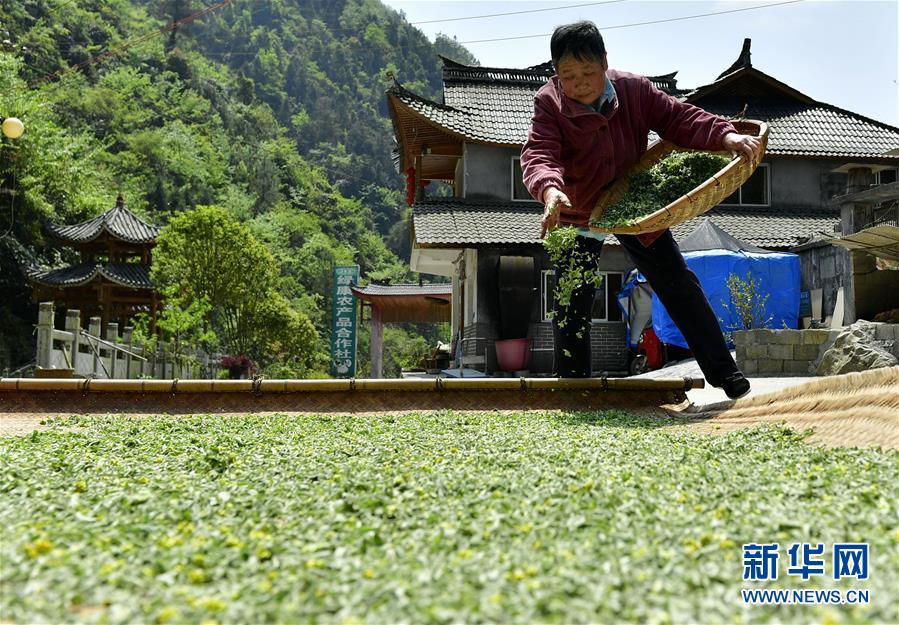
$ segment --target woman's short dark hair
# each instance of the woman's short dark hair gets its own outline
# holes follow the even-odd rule
[[[581,21],[557,27],[552,36],[550,44],[553,65],[558,69],[559,61],[566,56],[571,56],[580,61],[594,61],[602,62],[606,55],[603,39],[599,31],[592,21]]]

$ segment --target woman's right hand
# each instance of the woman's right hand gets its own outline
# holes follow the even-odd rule
[[[541,239],[544,238],[546,233],[558,227],[559,223],[560,204],[563,204],[570,209],[571,205],[570,201],[562,191],[555,187],[547,187],[543,192],[544,212],[541,224]]]

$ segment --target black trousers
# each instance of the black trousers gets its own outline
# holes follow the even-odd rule
[[[706,379],[713,386],[720,386],[726,377],[739,371],[727,347],[717,319],[694,273],[688,268],[669,230],[646,248],[633,235],[616,235],[638,269],[648,281],[686,340]],[[590,377],[591,371],[590,319],[596,288],[592,285],[583,285],[573,292],[569,305],[563,308],[556,304],[553,320],[555,347],[555,374],[561,377]],[[594,269],[599,259],[603,242],[591,238],[577,237],[576,255],[579,270]],[[565,268],[557,264],[554,268],[557,284]]]

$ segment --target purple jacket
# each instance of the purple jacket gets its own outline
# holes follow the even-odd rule
[[[541,202],[544,189],[551,185],[561,189],[572,203],[572,210],[562,207],[560,223],[585,227],[604,187],[636,163],[647,148],[647,136],[650,129],[683,148],[718,151],[723,149],[723,138],[727,133],[736,131],[732,124],[695,106],[681,102],[659,90],[645,77],[609,69],[607,74],[616,91],[617,99],[598,113],[563,95],[557,75],[553,77],[536,93],[532,123],[520,156],[524,183],[533,197]]]

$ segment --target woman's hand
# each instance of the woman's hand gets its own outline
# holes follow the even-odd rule
[[[558,227],[559,223],[560,203],[571,209],[571,203],[565,194],[555,187],[547,187],[543,192],[544,212],[541,224],[541,240],[546,233]]]
[[[761,140],[757,137],[735,133],[729,133],[724,136],[723,143],[725,149],[730,151],[732,156],[736,157],[740,154],[746,155],[752,165],[756,165],[761,159],[761,151],[762,147]]]

